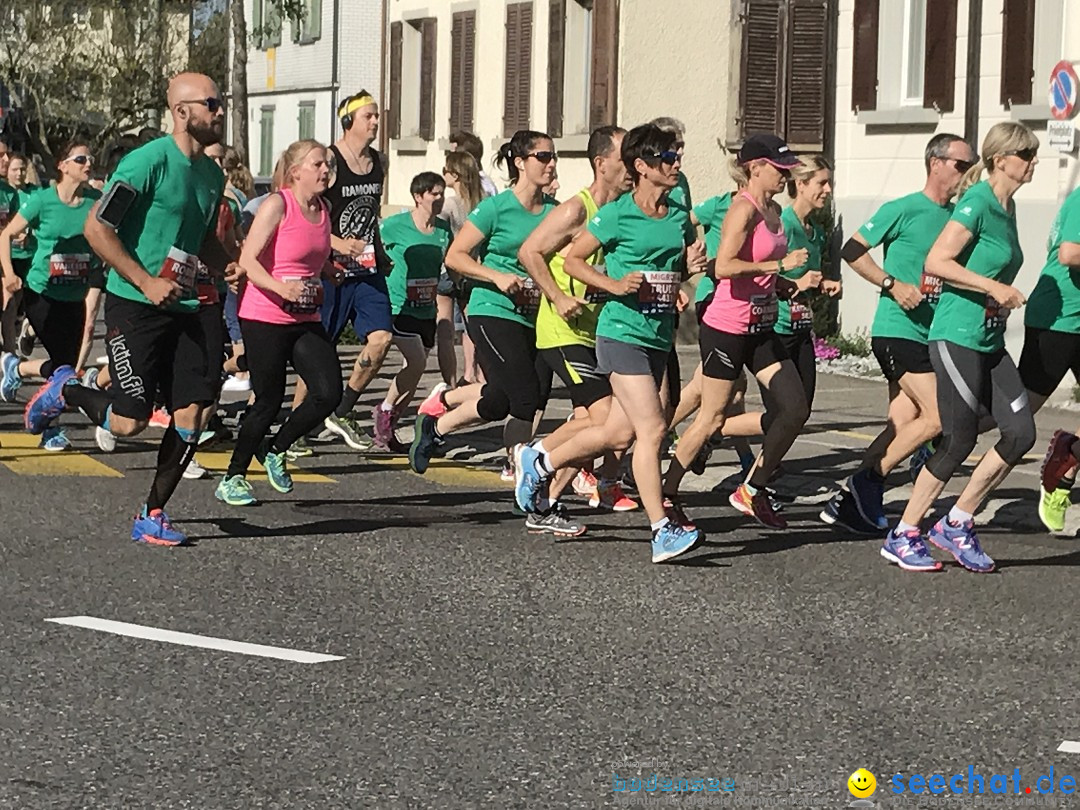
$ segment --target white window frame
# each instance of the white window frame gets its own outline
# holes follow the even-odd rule
[[[926,58],[926,15],[927,3],[933,0],[903,0],[903,38],[901,56],[899,104],[904,107],[922,107],[924,102],[924,69]],[[917,70],[917,86],[913,88],[910,75],[913,69]],[[916,4],[920,5],[922,11],[918,19],[914,19],[917,10]],[[912,52],[917,47],[917,53]]]
[[[566,26],[564,38],[563,136],[590,133],[590,98],[592,82],[592,0],[571,0],[567,5]]]

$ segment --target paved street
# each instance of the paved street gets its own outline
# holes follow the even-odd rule
[[[65,417],[78,452],[46,455],[20,432],[21,406],[0,405],[0,669],[0,808],[122,808],[591,808],[624,804],[612,785],[634,777],[732,779],[731,792],[697,794],[717,806],[756,801],[794,807],[843,807],[852,801],[845,780],[859,766],[877,775],[876,806],[908,806],[890,793],[892,775],[969,773],[1021,775],[1021,792],[1043,774],[1080,773],[1080,753],[1057,753],[1063,741],[1080,740],[1080,684],[1075,651],[1076,540],[1047,536],[1035,516],[1036,456],[1012,474],[983,517],[985,546],[1001,569],[978,577],[950,564],[938,575],[905,574],[878,557],[878,541],[846,538],[817,521],[820,505],[881,425],[883,384],[824,375],[812,421],[797,444],[781,487],[792,529],[779,535],[752,525],[710,489],[735,471],[734,454],[719,450],[705,476],[689,479],[688,507],[710,539],[683,562],[652,566],[642,515],[589,515],[589,534],[566,543],[527,534],[498,475],[494,431],[464,435],[425,479],[409,473],[402,458],[359,456],[334,443],[303,462],[294,494],[280,497],[254,476],[262,506],[241,511],[215,501],[212,481],[183,482],[169,512],[198,544],[169,551],[128,543],[131,515],[149,487],[159,430],[103,456],[79,415]],[[339,658],[313,663],[191,646],[46,621],[80,616]],[[1039,457],[1053,428],[1080,422],[1078,415],[1048,411],[1039,416]],[[887,504],[895,515],[909,490],[899,473]],[[198,456],[207,467],[224,468],[228,449]],[[1040,806],[1069,806],[1060,792]],[[987,795],[986,806],[1006,806],[1004,797]],[[566,415],[561,398],[550,416]]]

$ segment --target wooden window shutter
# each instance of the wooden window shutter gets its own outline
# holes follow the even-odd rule
[[[955,71],[957,28],[957,0],[934,0],[926,5],[925,63],[924,70],[924,95],[923,106],[942,112],[951,112],[955,105]]]
[[[473,119],[475,25],[475,11],[458,12],[453,15],[451,53],[450,132],[472,131]]]
[[[619,21],[620,13],[618,0],[594,0],[592,8],[592,49],[590,103],[590,128],[616,124],[617,111],[619,32]]]
[[[564,120],[565,41],[566,37],[566,0],[550,0],[549,15],[547,131],[552,138],[562,137]]]
[[[783,127],[779,131],[789,143],[823,149],[826,128],[827,66],[830,42],[829,27],[830,21],[828,3],[824,0],[788,0],[786,62],[784,67],[786,102],[783,112]]]
[[[504,112],[504,136],[509,138],[517,131],[529,128],[530,112],[533,4],[529,2],[507,4]]]
[[[1032,100],[1032,83],[1034,75],[1035,0],[1004,0],[1003,15],[1001,94],[1001,103],[1006,107],[1031,104]]]
[[[256,47],[261,50],[266,48],[267,39],[263,30],[264,22],[264,0],[254,0],[253,4],[251,28],[256,32]]]
[[[403,25],[401,21],[391,23],[390,29],[389,106],[387,113],[389,137],[395,139],[401,138],[402,71],[403,53]]]
[[[747,0],[744,7],[740,81],[741,132],[743,139],[754,133],[767,132],[778,133],[782,131],[782,100],[784,96],[784,79],[782,45],[782,0]]]
[[[420,93],[419,132],[421,138],[429,141],[434,139],[435,81],[437,37],[437,18],[426,18],[421,21],[421,64],[419,89]]]
[[[879,13],[879,0],[855,0],[853,26],[852,109],[856,111],[868,111],[877,109]],[[933,5],[933,0],[928,5]]]

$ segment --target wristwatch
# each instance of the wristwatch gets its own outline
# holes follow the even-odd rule
[[[895,284],[896,280],[893,276],[886,275],[881,284],[881,289],[887,292],[891,290]]]

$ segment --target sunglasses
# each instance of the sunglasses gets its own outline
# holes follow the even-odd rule
[[[209,113],[214,114],[224,108],[224,103],[221,99],[214,97],[209,97],[205,99],[185,100],[181,103],[192,104],[200,104],[206,106]]]
[[[657,160],[657,159],[666,164],[671,165],[681,160],[681,157],[677,151],[668,150],[668,151],[653,153],[649,155],[650,159]]]
[[[969,161],[960,159],[948,158],[944,158],[945,162],[952,162],[958,172],[965,173],[975,165],[977,161]]]
[[[76,155],[65,159],[65,162],[70,161],[82,165],[93,164],[93,157],[88,155]]]
[[[1010,155],[1019,157],[1022,160],[1026,162],[1031,162],[1036,157],[1037,149],[1031,148],[1027,148],[1027,149],[1007,151],[1001,154],[1008,156]]]
[[[525,157],[532,157],[536,159],[540,162],[546,164],[558,159],[557,153],[553,151],[542,151],[530,153]]]

